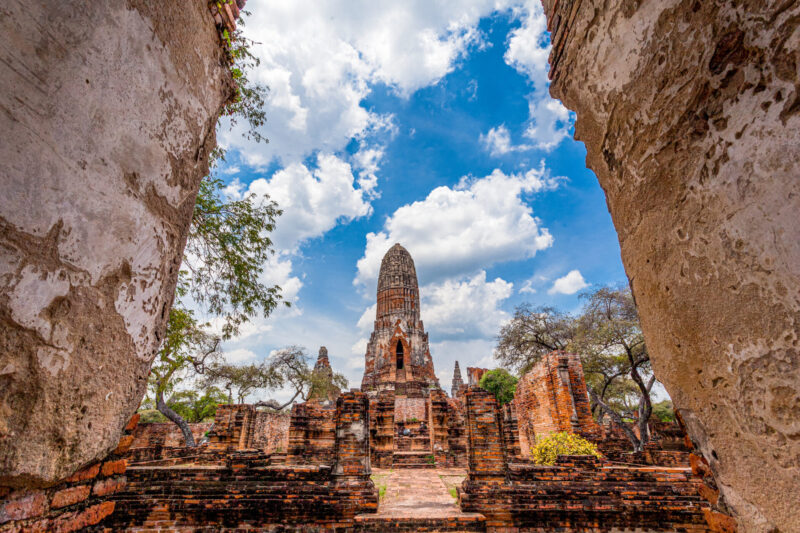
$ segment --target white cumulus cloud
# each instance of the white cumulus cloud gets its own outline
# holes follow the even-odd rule
[[[500,278],[487,282],[485,271],[480,271],[477,275],[461,280],[446,280],[442,283],[429,285],[421,288],[421,310],[424,314],[425,325],[431,331],[435,331],[439,339],[451,337],[462,339],[476,338],[495,335],[499,330],[502,323],[509,319],[509,315],[498,307],[512,294],[513,284]]]
[[[283,211],[276,223],[276,228],[272,234],[272,239],[279,250],[292,250],[302,241],[323,235],[338,223],[369,215],[372,207],[365,197],[365,191],[355,186],[355,179],[350,164],[335,156],[329,155],[319,155],[317,159],[317,168],[311,169],[300,163],[294,163],[272,175],[269,179],[261,178],[254,180],[249,187],[249,192],[259,195],[269,195]]]
[[[248,164],[262,167],[277,158],[284,165],[299,161],[316,150],[331,154],[342,150],[349,140],[371,130],[388,128],[391,118],[366,110],[361,104],[375,84],[383,83],[405,97],[420,88],[433,84],[452,71],[470,49],[482,45],[483,39],[478,29],[479,19],[521,3],[513,0],[463,0],[458,2],[434,1],[395,2],[388,0],[375,0],[355,3],[343,0],[298,0],[290,2],[277,2],[270,0],[251,0],[247,8],[251,13],[244,29],[245,36],[256,42],[251,51],[262,61],[252,78],[270,88],[266,109],[268,121],[261,130],[271,144],[257,147],[238,136],[244,125],[222,139],[227,146],[248,148],[243,154]]]
[[[521,25],[509,33],[508,47],[504,56],[506,63],[528,79],[532,89],[528,96],[529,118],[524,135],[531,143],[512,144],[507,130],[503,131],[505,126],[494,128],[480,138],[493,156],[502,155],[511,151],[529,150],[535,148],[546,151],[554,149],[562,140],[568,136],[572,121],[569,111],[557,100],[551,98],[548,92],[548,59],[550,47],[546,29],[546,19],[540,2],[530,1],[514,9],[515,14],[521,21]]]
[[[577,270],[572,270],[566,275],[555,280],[552,286],[548,291],[548,294],[562,294],[569,295],[574,294],[578,291],[589,286],[589,285],[584,279],[580,271],[576,269]]]
[[[355,284],[366,286],[368,294],[374,289],[383,255],[397,241],[408,249],[414,259],[421,277],[420,283],[426,284],[461,275],[470,275],[495,263],[525,259],[552,245],[553,238],[524,200],[524,196],[556,188],[559,180],[550,176],[543,165],[519,174],[506,174],[499,170],[481,179],[464,178],[456,187],[439,187],[430,192],[425,199],[399,208],[386,220],[383,231],[368,234],[364,256],[358,262]]]

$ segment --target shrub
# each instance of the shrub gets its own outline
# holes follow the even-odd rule
[[[662,422],[675,422],[675,416],[673,406],[671,400],[664,400],[653,404],[652,405],[652,416]]]
[[[517,382],[517,378],[504,369],[500,368],[488,371],[480,378],[479,386],[493,394],[500,405],[505,404],[513,400],[515,394]]]
[[[557,432],[549,435],[539,440],[536,445],[532,450],[533,461],[537,464],[544,465],[555,465],[558,455],[592,455],[598,457],[602,456],[597,450],[596,445],[589,441],[577,435],[566,432]]]
[[[158,411],[154,409],[144,409],[139,411],[140,417],[140,424],[154,423],[158,423],[167,422],[168,420],[163,414]]]

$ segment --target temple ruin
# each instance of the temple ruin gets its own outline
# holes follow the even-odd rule
[[[633,457],[620,446],[614,427],[595,427],[586,419],[571,357],[555,353],[539,371],[551,384],[523,376],[516,402],[503,408],[475,385],[482,369],[467,369],[468,386],[455,379],[450,398],[437,385],[411,281],[395,279],[378,315],[401,319],[377,323],[363,389],[298,405],[289,416],[271,419],[252,406],[221,407],[210,439],[199,449],[187,449],[167,430],[141,430],[135,412],[165,324],[199,181],[205,174],[219,114],[232,92],[232,78],[224,56],[224,38],[243,3],[120,1],[97,2],[12,0],[3,4],[0,91],[4,191],[0,208],[0,531],[168,531],[296,528],[374,531],[379,493],[370,478],[373,464],[395,465],[408,441],[414,461],[432,449],[434,464],[465,464],[465,482],[458,487],[459,514],[449,524],[473,531],[644,530],[797,532],[799,428],[798,295],[800,184],[797,179],[800,3],[777,0],[731,2],[594,0],[543,0],[552,42],[551,93],[577,114],[575,136],[586,143],[587,162],[604,188],[657,376],[671,395],[690,435],[662,427],[654,445]],[[531,438],[553,427],[599,435],[605,460],[564,456],[554,467],[538,467],[524,460]],[[418,432],[411,440],[398,438],[399,422]],[[384,516],[378,524],[407,527]],[[423,526],[442,529],[442,521]]]
[[[384,467],[464,466],[466,462],[463,417],[460,404],[450,400],[441,388],[435,375],[432,357],[421,317],[419,287],[414,262],[408,251],[398,243],[391,247],[382,260],[378,279],[376,317],[365,355],[365,368],[361,389],[369,399],[373,425],[370,430],[372,465]]]

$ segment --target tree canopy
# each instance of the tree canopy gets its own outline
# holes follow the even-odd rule
[[[582,360],[593,411],[601,417],[608,416],[623,429],[636,450],[640,450],[649,437],[647,423],[652,413],[651,390],[655,381],[632,293],[629,288],[602,287],[582,294],[583,308],[576,316],[550,307],[533,308],[528,303],[517,307],[513,319],[502,327],[497,339],[496,357],[506,366],[523,373],[550,351],[563,350],[579,354]],[[642,438],[637,437],[631,426],[633,420],[638,424]]]
[[[293,345],[274,352],[268,359],[269,363],[281,380],[281,386],[292,393],[292,397],[286,402],[275,407],[279,410],[283,409],[299,398],[305,402],[314,397],[320,399],[327,398],[333,393],[337,393],[348,385],[348,381],[342,374],[333,372],[330,368],[322,369],[314,369],[311,365],[311,360],[304,347]]]
[[[265,361],[243,365],[237,365],[226,363],[218,363],[209,367],[204,375],[203,382],[206,387],[219,385],[227,391],[227,403],[234,403],[234,389],[236,393],[236,399],[238,403],[244,403],[246,397],[257,389],[272,389],[281,386],[281,379],[277,372]]]
[[[238,198],[224,193],[222,180],[214,174],[217,162],[224,159],[224,150],[218,147],[211,152],[209,164],[211,171],[201,182],[196,199],[173,304],[168,318],[167,333],[151,370],[150,384],[154,392],[157,409],[181,428],[188,446],[196,445],[184,417],[169,406],[163,395],[174,390],[187,373],[202,374],[209,368],[219,364],[220,342],[236,335],[244,323],[256,316],[269,316],[282,301],[279,286],[270,284],[263,279],[264,265],[274,252],[270,235],[281,212],[275,203],[266,197],[259,199],[253,194]],[[249,51],[250,42],[241,36],[243,21],[239,19],[239,28],[233,35],[228,49],[236,92],[226,105],[224,112],[234,124],[238,118],[246,120],[248,125],[246,137],[266,142],[257,130],[266,120],[263,109],[267,88],[252,82],[247,73],[259,63]],[[198,322],[190,308],[199,307],[203,313],[216,318],[218,333],[212,335],[210,324]]]
[[[509,373],[508,371],[502,368],[491,370],[484,373],[479,382],[480,387],[492,393],[500,405],[506,404],[513,400],[516,390],[517,382],[517,378]]]

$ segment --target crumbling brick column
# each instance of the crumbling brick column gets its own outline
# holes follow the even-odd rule
[[[466,404],[466,420],[468,439],[468,480],[492,481],[500,484],[507,478],[508,468],[504,441],[503,422],[499,407],[493,395],[489,392],[476,387],[470,387],[465,394]]]
[[[522,454],[528,455],[537,438],[551,433],[564,431],[578,434],[587,438],[596,439],[602,435],[602,429],[592,417],[584,375],[580,358],[577,354],[556,351],[547,354],[520,379],[513,403],[516,411],[518,422],[518,433]]]
[[[332,472],[338,483],[347,484],[353,482],[361,482],[371,476],[369,425],[369,402],[367,396],[359,391],[351,391],[340,396],[336,405],[336,434],[335,461]]]
[[[248,448],[252,439],[252,431],[254,426],[256,411],[254,405],[244,404],[218,405],[215,417],[214,424],[208,435],[209,439],[208,448],[216,450],[240,450]]]

